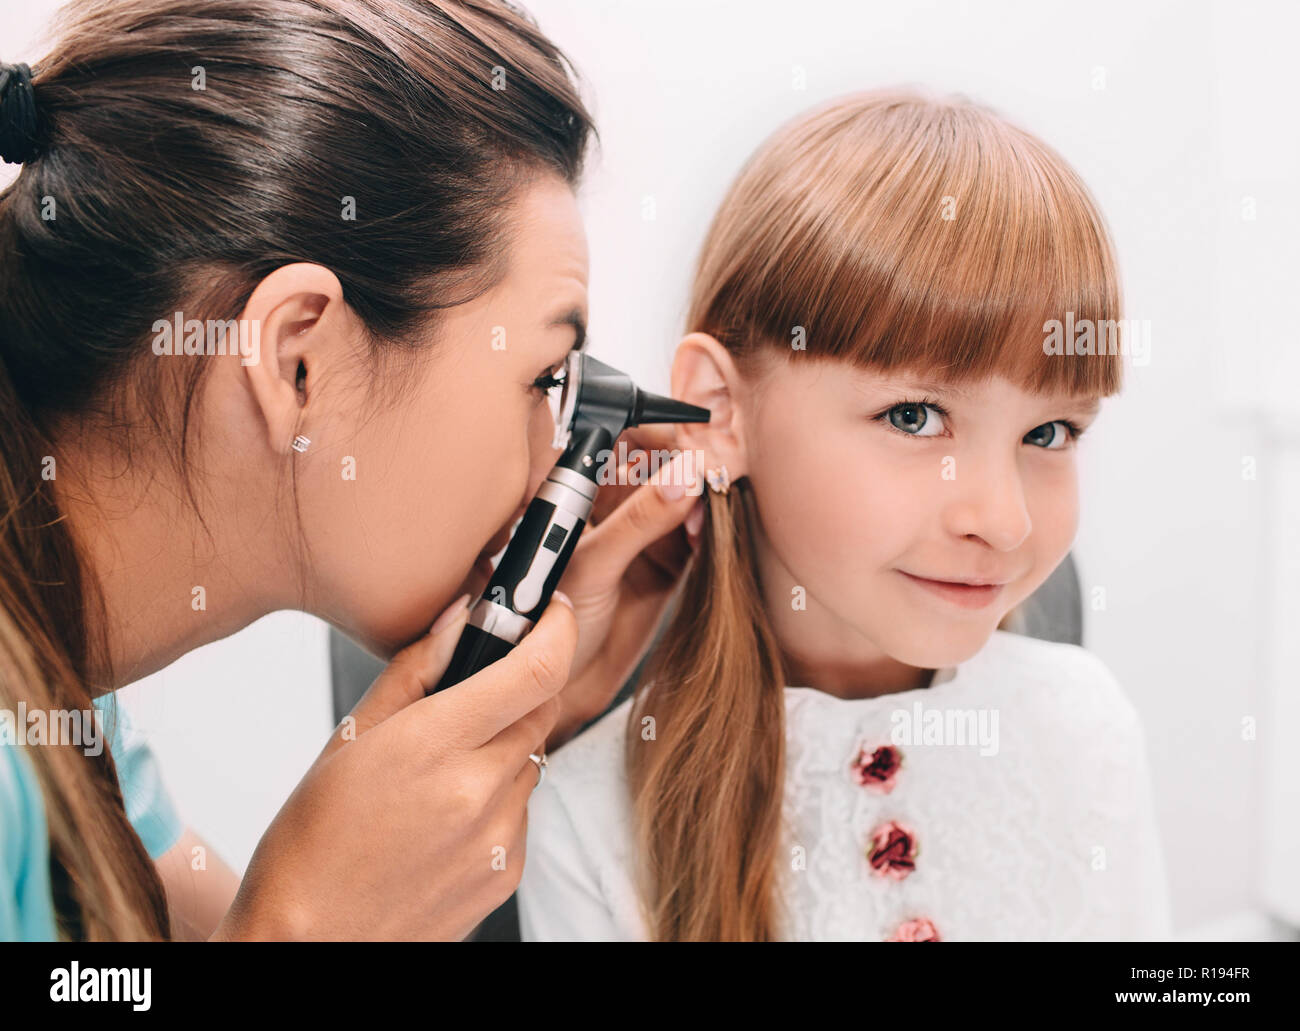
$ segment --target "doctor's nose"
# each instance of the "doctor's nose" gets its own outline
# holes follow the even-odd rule
[[[530,485],[533,492],[539,487],[554,466],[562,452],[552,446],[555,435],[555,421],[547,405],[542,404],[537,407],[529,423],[528,436],[530,463]]]

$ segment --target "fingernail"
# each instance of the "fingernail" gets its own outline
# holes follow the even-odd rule
[[[701,530],[704,517],[704,511],[705,503],[702,495],[686,518],[684,524],[687,533],[692,537],[697,536]]]
[[[438,618],[430,629],[429,634],[434,635],[444,629],[455,620],[467,606],[471,596],[467,593],[462,595],[447,608]]]
[[[573,610],[573,604],[570,598],[563,592],[557,589],[553,593],[552,597],[558,600]]]
[[[685,484],[681,475],[682,461],[682,455],[680,451],[671,461],[661,468],[660,490],[665,500],[676,501],[683,497],[685,493]]]

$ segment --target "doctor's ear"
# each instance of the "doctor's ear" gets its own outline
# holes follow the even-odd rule
[[[259,353],[248,362],[241,358],[241,370],[252,405],[259,411],[267,445],[276,455],[306,448],[296,442],[317,436],[326,417],[325,403],[309,404],[320,396],[318,388],[330,371],[343,366],[360,332],[360,321],[344,302],[342,288],[336,274],[317,263],[296,262],[278,267],[261,280],[251,295],[239,319],[259,328]],[[296,436],[298,428],[305,432],[303,439]]]
[[[684,423],[676,425],[676,436],[680,449],[700,451],[704,467],[725,466],[732,482],[749,473],[743,410],[748,388],[728,350],[711,335],[695,332],[684,337],[676,350],[671,373],[671,390],[674,398],[710,409],[712,417],[708,423]]]

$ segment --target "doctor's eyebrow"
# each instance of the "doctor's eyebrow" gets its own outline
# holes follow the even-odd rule
[[[585,320],[580,309],[574,308],[553,319],[547,324],[548,328],[567,325],[573,327],[576,333],[575,350],[583,350],[587,341],[587,332]]]

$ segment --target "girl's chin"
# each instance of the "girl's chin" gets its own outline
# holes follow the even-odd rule
[[[970,659],[982,649],[992,634],[993,626],[986,628],[965,624],[941,627],[934,625],[927,627],[923,633],[917,636],[907,635],[909,639],[897,641],[888,651],[895,659],[906,664],[927,669],[941,669],[958,665]]]

